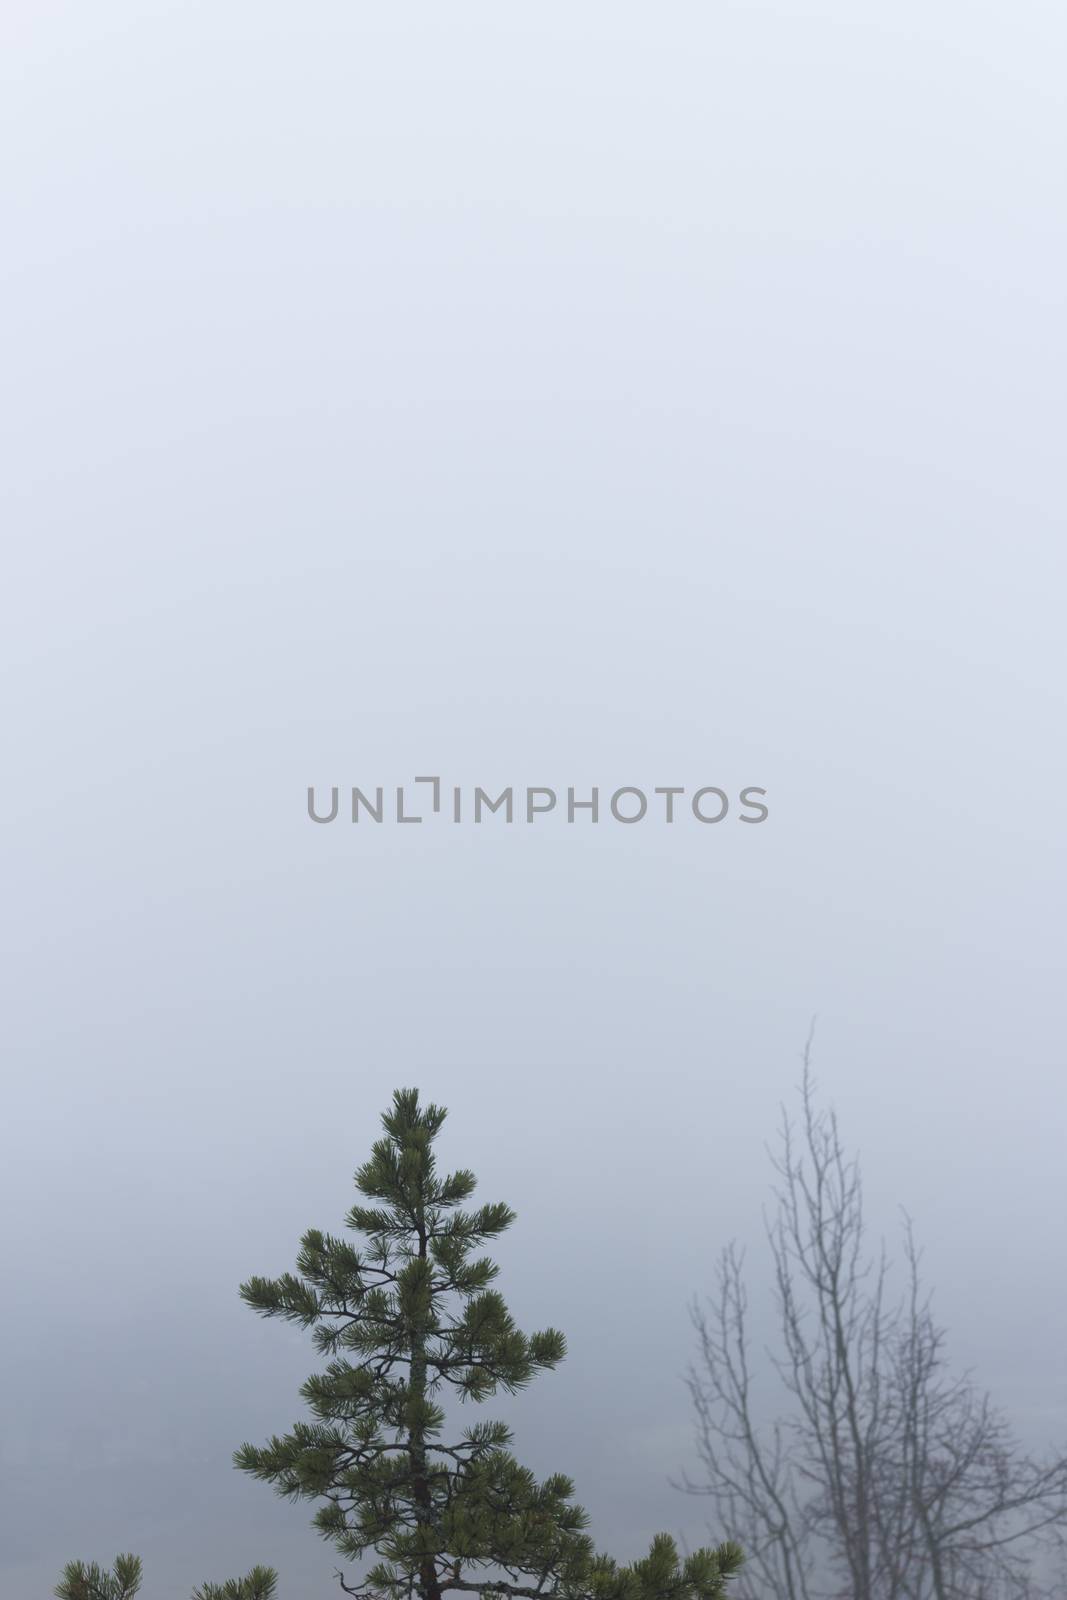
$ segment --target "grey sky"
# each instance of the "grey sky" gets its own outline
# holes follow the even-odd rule
[[[629,1559],[660,1526],[701,1541],[704,1509],[665,1484],[693,1456],[682,1374],[692,1348],[685,1306],[731,1235],[752,1241],[756,1297],[767,1141],[815,1012],[817,1072],[863,1158],[876,1225],[913,1211],[954,1344],[1035,1438],[1067,1434],[1067,1306],[1058,1269],[1064,1212],[1062,471],[1065,247],[1061,7],[920,3],[437,6],[14,2],[0,24],[5,436],[5,1089],[0,1181],[5,1285],[0,1590],[46,1595],[66,1558],[142,1554],[150,1600],[185,1600],[193,1583],[273,1561],[288,1596],[332,1593],[333,1557],[295,1510],[230,1468],[230,1451],[293,1423],[311,1344],[239,1306],[241,1278],[288,1269],[305,1226],[337,1227],[393,1087],[413,1083],[451,1108],[441,1153],[520,1213],[500,1252],[503,1291],[523,1327],[563,1327],[570,1358],[503,1413],[532,1467],[572,1472],[600,1544]],[[313,827],[304,813],[306,785],[390,785],[423,772],[463,785],[766,787],[766,826]]]

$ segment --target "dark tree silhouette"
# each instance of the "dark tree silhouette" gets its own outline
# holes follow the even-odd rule
[[[1036,1460],[1021,1449],[1006,1421],[969,1375],[953,1376],[947,1364],[945,1332],[934,1319],[910,1220],[904,1226],[905,1291],[891,1299],[887,1256],[867,1248],[860,1169],[844,1152],[835,1114],[816,1104],[808,1045],[804,1058],[799,1129],[782,1116],[774,1205],[767,1227],[776,1292],[779,1342],[769,1364],[788,1401],[784,1415],[768,1411],[755,1379],[742,1253],[732,1245],[720,1256],[715,1297],[691,1308],[700,1354],[688,1377],[705,1479],[675,1486],[707,1496],[745,1545],[749,1563],[737,1589],[740,1600],[1032,1600],[1064,1591],[1047,1585],[1046,1549],[1067,1531],[1067,1456]]]

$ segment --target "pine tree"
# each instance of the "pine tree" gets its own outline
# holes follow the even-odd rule
[[[499,1268],[486,1256],[472,1253],[510,1226],[515,1214],[500,1203],[462,1210],[476,1183],[468,1169],[439,1178],[432,1146],[447,1112],[432,1103],[420,1109],[417,1089],[397,1090],[370,1159],[355,1174],[356,1187],[369,1203],[351,1207],[346,1227],[366,1236],[365,1249],[314,1229],[303,1235],[295,1274],[248,1280],[239,1293],[254,1310],[314,1329],[313,1342],[330,1363],[301,1387],[314,1417],[260,1448],[245,1443],[234,1462],[288,1498],[322,1500],[312,1524],[351,1562],[372,1551],[380,1558],[354,1586],[338,1571],[342,1590],[363,1600],[435,1600],[467,1592],[522,1600],[715,1600],[742,1562],[741,1550],[733,1543],[698,1550],[681,1563],[670,1535],[657,1535],[646,1558],[626,1567],[595,1551],[570,1479],[558,1473],[540,1482],[510,1454],[511,1432],[502,1422],[481,1421],[444,1443],[445,1411],[435,1398],[444,1391],[480,1403],[500,1390],[513,1394],[564,1358],[565,1337],[552,1328],[527,1336],[517,1328],[493,1283]]]
[[[113,1571],[109,1572],[94,1562],[87,1566],[80,1561],[69,1562],[65,1568],[63,1576],[54,1591],[59,1600],[132,1600],[139,1592],[142,1580],[142,1564],[139,1558],[131,1554],[116,1557]]]
[[[141,1559],[131,1554],[118,1556],[110,1573],[94,1562],[87,1566],[79,1560],[68,1563],[61,1580],[54,1590],[57,1600],[132,1600],[139,1593],[143,1576]],[[193,1592],[192,1600],[275,1600],[277,1576],[273,1569],[256,1565],[244,1579],[226,1581],[222,1584],[207,1583]]]

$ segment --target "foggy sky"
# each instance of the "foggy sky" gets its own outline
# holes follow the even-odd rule
[[[231,1450],[292,1426],[315,1355],[308,1338],[243,1308],[238,1283],[290,1269],[304,1228],[338,1229],[393,1088],[413,1084],[451,1109],[439,1151],[519,1214],[499,1248],[500,1288],[522,1328],[563,1328],[569,1358],[521,1397],[482,1408],[512,1421],[521,1460],[573,1475],[599,1547],[631,1560],[660,1528],[701,1543],[706,1509],[666,1483],[696,1461],[682,1376],[694,1350],[686,1308],[731,1236],[748,1242],[756,1318],[770,1288],[760,1243],[769,1140],[815,1013],[817,1075],[863,1158],[874,1231],[912,1212],[953,1347],[1037,1443],[1067,1435],[1063,1025],[1063,725],[1064,19],[1057,6],[947,3],[388,5],[13,3],[1,22],[5,448],[4,1106],[0,1590],[48,1595],[68,1558],[144,1557],[146,1600],[185,1600],[193,1584],[274,1563],[286,1598],[334,1593],[334,1556],[295,1509],[231,1467]],[[419,773],[463,786],[767,788],[767,824],[312,825],[305,788],[408,784]]]

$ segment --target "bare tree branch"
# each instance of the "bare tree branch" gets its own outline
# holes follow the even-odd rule
[[[699,1354],[686,1379],[694,1410],[702,1482],[684,1477],[674,1486],[709,1498],[749,1551],[749,1562],[737,1585],[738,1600],[1033,1600],[1067,1591],[1053,1586],[1043,1559],[1057,1541],[1067,1544],[1067,1455],[1037,1461],[1022,1450],[1006,1420],[970,1374],[949,1371],[945,1333],[933,1316],[911,1218],[904,1214],[903,1253],[906,1281],[898,1299],[890,1298],[890,1262],[867,1241],[859,1163],[845,1153],[835,1113],[818,1105],[808,1038],[795,1125],[783,1110],[777,1148],[771,1155],[776,1181],[765,1227],[771,1257],[779,1340],[764,1369],[786,1394],[787,1410],[776,1418],[754,1387],[743,1254],[731,1244],[718,1261],[714,1296],[690,1308]]]

